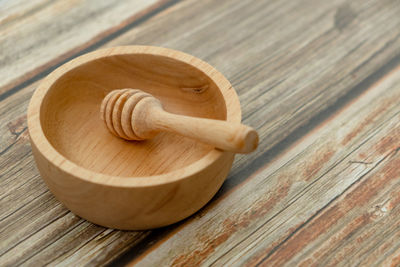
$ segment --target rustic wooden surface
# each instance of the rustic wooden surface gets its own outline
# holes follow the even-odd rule
[[[267,1],[210,1],[109,1],[105,4],[94,4],[90,1],[0,1],[0,178],[0,266],[34,265],[89,266],[109,264],[148,266],[173,265],[177,266],[294,265],[308,266],[367,265],[400,266],[400,15],[400,4],[397,0]],[[68,59],[98,48],[130,44],[158,45],[184,51],[205,60],[222,72],[232,83],[240,96],[244,123],[256,128],[260,135],[260,148],[251,155],[238,155],[229,176],[221,189],[209,204],[193,216],[175,225],[150,231],[117,231],[100,227],[84,221],[68,211],[50,194],[40,177],[33,161],[26,128],[26,110],[30,97],[42,78]]]

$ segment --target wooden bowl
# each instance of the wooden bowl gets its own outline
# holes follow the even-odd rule
[[[197,211],[209,201],[221,186],[231,167],[234,157],[233,153],[222,151],[201,143],[174,134],[162,133],[150,140],[142,141],[126,141],[112,135],[106,128],[100,118],[100,105],[105,95],[112,90],[124,88],[136,88],[150,93],[160,99],[165,109],[173,113],[238,122],[241,120],[240,104],[235,91],[225,77],[215,69],[199,59],[184,53],[164,48],[144,46],[127,46],[99,50],[79,57],[63,65],[48,75],[36,90],[30,102],[28,113],[28,124],[34,158],[42,177],[55,197],[75,214],[92,222],[107,227],[121,229],[145,229],[159,227],[174,223],[187,217]]]

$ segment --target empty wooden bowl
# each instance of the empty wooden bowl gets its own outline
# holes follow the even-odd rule
[[[197,211],[209,201],[221,186],[231,167],[235,153],[223,151],[197,141],[167,132],[160,133],[152,139],[141,141],[128,141],[116,137],[109,132],[101,120],[99,112],[102,100],[112,90],[126,88],[135,88],[151,94],[161,101],[165,110],[177,114],[222,120],[239,123],[241,119],[240,105],[235,91],[224,76],[205,62],[184,53],[164,48],[143,46],[127,46],[99,50],[79,57],[61,66],[45,78],[33,95],[28,109],[28,124],[33,153],[41,175],[53,194],[69,209],[79,216],[102,226],[120,229],[146,229],[168,225],[183,219]]]

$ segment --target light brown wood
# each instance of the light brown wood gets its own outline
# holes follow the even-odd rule
[[[230,169],[234,154],[229,152],[217,150],[212,147],[175,134],[163,133],[150,140],[139,142],[125,141],[110,134],[98,116],[103,98],[112,89],[124,87],[139,88],[164,100],[165,109],[178,113],[216,119],[225,119],[230,123],[240,123],[240,105],[235,92],[229,82],[218,72],[208,64],[192,56],[173,50],[154,47],[130,46],[99,50],[80,57],[60,67],[45,79],[33,95],[28,112],[28,124],[33,153],[41,175],[54,195],[74,213],[90,221],[104,226],[121,229],[144,229],[168,225],[189,216],[207,203],[220,187]],[[123,89],[106,97],[107,105],[102,107],[104,120],[116,136],[122,127],[113,127],[112,109],[122,107],[123,93],[136,93]],[[139,106],[147,99],[155,99],[148,94],[137,92],[137,102]],[[134,131],[140,137],[145,136],[135,126]],[[199,93],[197,88],[208,88]],[[141,101],[140,96],[146,96]]]
[[[399,266],[400,212],[398,174],[398,117],[400,88],[394,84],[376,91],[375,84],[382,85],[399,63],[400,45],[400,6],[396,0],[269,1],[249,0],[198,1],[194,0],[175,1],[166,8],[145,16],[120,34],[112,34],[114,27],[103,32],[100,45],[82,50],[82,46],[71,46],[77,37],[97,32],[90,29],[82,31],[83,24],[115,17],[115,8],[101,8],[97,11],[81,6],[79,12],[69,12],[69,19],[60,20],[60,9],[48,7],[70,3],[90,5],[96,1],[48,1],[23,15],[25,19],[14,33],[25,37],[2,43],[4,78],[18,76],[17,88],[0,101],[0,266],[96,266],[110,264],[121,266],[133,259],[140,266],[194,263],[205,266],[255,266],[265,260],[267,264],[341,266],[353,265],[368,266]],[[34,163],[27,129],[26,111],[33,92],[44,77],[58,66],[61,53],[73,57],[97,48],[132,44],[157,45],[181,50],[207,61],[226,76],[239,94],[244,122],[256,128],[261,137],[258,150],[248,155],[237,155],[229,175],[219,192],[203,209],[184,221],[161,229],[142,231],[123,231],[108,229],[91,223],[74,215],[49,192]],[[46,66],[34,73],[41,73],[32,80],[26,80],[25,72],[35,68],[34,63]],[[378,92],[366,102],[357,101],[370,90]],[[48,17],[52,26],[44,32],[42,13]],[[38,1],[16,1],[5,3],[23,3],[24,7]],[[45,59],[42,52],[57,51]],[[3,30],[14,24],[0,24]],[[11,67],[23,61],[26,66]],[[1,86],[1,91],[9,92],[7,87]],[[17,14],[25,9],[16,7]]]
[[[213,146],[220,149],[237,153],[249,153],[255,150],[258,144],[258,136],[256,131],[252,128],[239,123],[231,123],[220,120],[204,119],[175,114],[167,112],[163,109],[161,102],[151,95],[136,89],[122,89],[112,91],[103,99],[100,110],[101,117],[109,131],[117,136],[127,140],[143,140],[153,138],[160,132],[164,131],[180,135],[194,139]]]

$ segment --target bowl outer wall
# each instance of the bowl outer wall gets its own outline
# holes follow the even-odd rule
[[[128,54],[146,54],[164,56],[187,63],[195,67],[209,77],[219,88],[225,101],[227,109],[227,121],[241,122],[241,112],[239,100],[235,91],[227,79],[213,67],[201,60],[185,53],[165,48],[146,46],[125,46],[102,49],[81,56],[59,67],[44,79],[33,95],[28,108],[28,126],[33,154],[41,175],[51,191],[66,207],[76,214],[90,221],[108,227],[122,229],[145,229],[157,227],[173,223],[190,215],[206,204],[219,189],[230,170],[234,157],[233,153],[214,149],[197,161],[185,167],[171,172],[158,175],[143,177],[120,177],[94,172],[77,165],[60,154],[47,139],[40,124],[40,111],[43,100],[50,87],[65,73],[88,62],[104,57]]]

